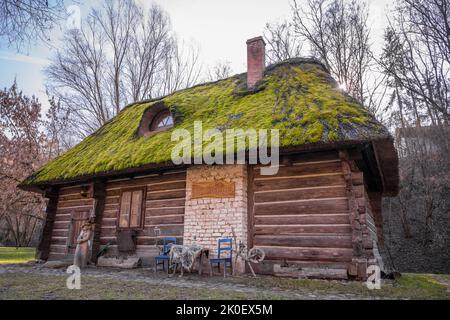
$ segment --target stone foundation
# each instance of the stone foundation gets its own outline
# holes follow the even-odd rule
[[[235,249],[240,241],[247,245],[247,165],[199,165],[188,168],[186,180],[186,195],[183,240],[184,244],[199,244],[209,248],[212,256],[216,256],[219,238],[233,238],[233,246]],[[206,182],[217,181],[233,182],[235,186],[235,196],[227,198],[204,198],[192,199],[192,182]],[[238,260],[235,267],[237,273],[241,273],[245,272],[245,266],[243,262]],[[234,241],[233,234],[233,230],[236,237],[237,243]]]

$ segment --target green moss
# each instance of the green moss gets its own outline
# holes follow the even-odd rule
[[[114,171],[137,167],[148,164],[157,164],[171,160],[171,149],[177,142],[171,142],[171,134],[174,129],[188,129],[192,134],[195,119],[203,122],[203,129],[216,128],[224,129],[229,128],[280,129],[280,147],[297,146],[310,143],[329,142],[348,140],[349,135],[354,139],[368,138],[373,135],[387,134],[385,130],[363,107],[335,88],[330,76],[316,64],[283,64],[271,69],[254,92],[244,92],[245,83],[242,75],[176,92],[160,100],[182,119],[170,130],[148,137],[138,137],[136,133],[143,113],[158,101],[138,103],[126,108],[96,132],[62,155],[50,162],[23,183],[34,184],[109,171]]]

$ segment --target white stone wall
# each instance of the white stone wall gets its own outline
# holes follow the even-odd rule
[[[247,165],[199,165],[188,168],[187,172],[186,197],[184,223],[184,229],[183,244],[191,244],[195,243],[200,244],[210,249],[213,256],[217,256],[217,243],[218,239],[228,237],[233,238],[232,229],[234,230],[237,240],[247,244]],[[192,199],[192,182],[215,181],[221,180],[235,183],[235,198],[208,198]],[[243,261],[238,261],[236,267],[236,271],[241,273],[245,271],[245,267]],[[233,247],[236,248],[237,244],[233,240]]]

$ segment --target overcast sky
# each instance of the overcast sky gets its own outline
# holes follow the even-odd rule
[[[267,22],[274,22],[291,17],[290,0],[154,0],[169,14],[173,28],[180,39],[188,43],[193,42],[200,47],[203,64],[205,68],[213,65],[219,61],[228,61],[231,65],[234,73],[244,72],[246,68],[246,39],[261,35]],[[22,90],[27,94],[36,94],[44,105],[47,105],[42,68],[48,64],[48,60],[59,45],[60,31],[56,30],[52,37],[52,44],[54,48],[38,45],[31,48],[27,54],[18,54],[12,49],[6,48],[4,44],[0,42],[0,87],[10,87],[15,77]],[[393,2],[389,0],[368,0],[369,6],[369,25],[373,34],[372,47],[378,53],[382,45],[382,34],[387,22],[386,15]],[[81,7],[82,15],[87,14],[92,6],[97,5],[100,0],[91,1],[81,0]],[[137,0],[149,7],[149,0]],[[70,5],[72,1],[66,0],[66,5]],[[307,0],[298,0],[299,4]]]

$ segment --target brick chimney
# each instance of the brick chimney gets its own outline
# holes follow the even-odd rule
[[[246,41],[247,47],[247,88],[253,88],[257,81],[263,77],[265,66],[265,43],[262,37],[260,36]]]

